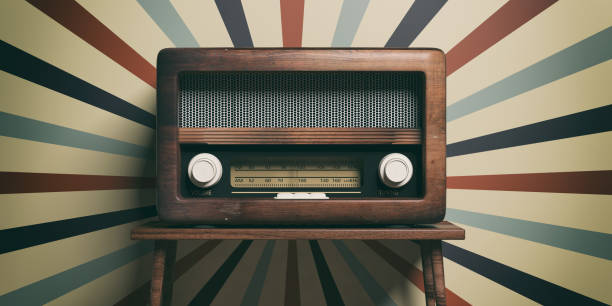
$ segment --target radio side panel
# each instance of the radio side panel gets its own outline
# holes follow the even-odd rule
[[[445,212],[446,185],[445,154],[446,143],[445,92],[445,60],[442,51],[427,49],[164,49],[158,55],[157,132],[157,208],[161,220],[174,223],[243,225],[250,224],[307,224],[316,225],[399,224],[432,223],[443,219]],[[228,197],[220,198],[184,198],[180,192],[181,159],[178,118],[179,73],[186,71],[422,71],[425,76],[425,97],[420,141],[423,147],[422,162],[423,170],[424,194],[423,198],[341,198],[325,200],[275,200],[271,198]],[[317,143],[317,129],[299,129],[275,131],[275,135],[296,141],[301,144]],[[337,143],[357,145],[367,143],[360,130],[338,129]],[[405,136],[407,141],[415,141],[411,133],[396,133],[400,140]],[[258,144],[267,143],[264,136],[252,141]],[[265,134],[267,129],[251,131],[257,135]],[[392,136],[388,136],[389,144],[397,143]],[[333,133],[326,141],[334,143]],[[249,144],[243,139],[241,144]]]

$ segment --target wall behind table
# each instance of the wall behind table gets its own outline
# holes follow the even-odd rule
[[[154,200],[155,66],[157,52],[164,47],[438,47],[447,53],[448,93],[448,204],[447,219],[465,227],[467,240],[443,244],[449,304],[568,304],[579,305],[612,303],[612,224],[608,221],[612,213],[612,90],[612,2],[604,0],[582,1],[521,0],[495,1],[242,0],[103,1],[83,0],[40,1],[8,0],[0,2],[0,182],[0,304],[129,305],[145,304],[148,289],[152,244],[128,240],[130,228],[155,218]],[[265,305],[311,305],[343,303],[349,305],[423,305],[424,299],[418,246],[413,243],[378,241],[195,241],[179,243],[174,304],[182,306],[192,301],[222,305],[256,304]]]

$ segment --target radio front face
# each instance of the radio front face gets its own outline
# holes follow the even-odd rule
[[[322,224],[411,223],[437,222],[443,217],[445,205],[445,89],[444,54],[438,50],[382,49],[169,49],[161,51],[158,60],[158,129],[157,133],[158,207],[160,219],[172,222],[222,224]]]
[[[357,145],[260,145],[241,146],[231,145],[207,145],[187,144],[181,146],[181,172],[180,185],[181,196],[188,198],[241,197],[277,197],[279,193],[290,193],[294,198],[315,196],[314,194],[323,194],[331,198],[383,198],[406,197],[417,198],[422,197],[422,184],[421,149],[419,145],[385,145],[379,146]]]

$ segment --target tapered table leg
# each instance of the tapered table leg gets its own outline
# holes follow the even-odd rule
[[[425,240],[420,241],[420,242],[423,271],[424,288],[427,306],[435,306],[435,297],[434,280],[432,258],[430,242],[431,241]]]
[[[153,265],[151,285],[151,306],[167,306],[171,305],[171,301],[173,288],[173,268],[176,256],[177,240],[156,240],[155,243],[153,255]]]
[[[443,259],[441,245],[441,240],[434,240],[430,242],[432,259],[434,280],[436,305],[441,306],[446,306],[445,284],[443,263]]]

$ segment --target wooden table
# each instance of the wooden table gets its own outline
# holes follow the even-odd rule
[[[152,222],[140,226],[132,230],[132,239],[139,240],[155,240],[151,286],[151,306],[170,305],[172,293],[172,272],[176,254],[177,240],[229,239],[246,240],[294,239],[315,240],[344,240],[348,239],[365,240],[417,240],[421,247],[426,305],[446,305],[443,262],[441,246],[441,240],[463,240],[466,232],[461,228],[449,222],[443,222],[429,225],[378,227],[345,227],[341,228],[287,227],[272,228],[268,227],[213,227],[209,228],[195,227],[184,227],[156,222]]]

